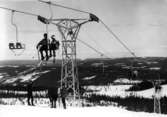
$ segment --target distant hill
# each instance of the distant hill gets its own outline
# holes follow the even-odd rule
[[[140,57],[136,58],[130,57],[123,57],[121,58],[112,58],[114,59],[108,58],[89,58],[82,60],[81,59],[77,59],[77,61],[82,63],[82,62],[86,63],[87,62],[98,62],[103,61],[103,62],[107,61],[105,62],[109,61],[113,63],[118,62],[134,61],[134,59],[138,61],[144,61],[142,62],[147,61],[160,61],[167,60],[167,57],[143,57],[145,58]],[[0,65],[33,65],[38,63],[40,61],[38,60],[0,60]],[[61,59],[57,59],[56,62],[57,64],[61,64]],[[52,63],[52,59],[51,61],[50,59],[48,63]]]
[[[19,65],[17,66],[26,65],[36,65],[40,62],[37,60],[2,60],[4,61],[0,61],[0,66],[7,66],[10,65],[8,66]],[[60,64],[59,65],[61,64],[61,60],[56,60],[56,65]],[[48,61],[49,64],[54,62],[50,61],[52,60]],[[53,65],[54,65],[54,64],[53,63]]]
[[[37,60],[1,60],[0,62],[0,66],[9,66],[18,65],[16,66],[25,65],[36,65],[41,61]],[[56,59],[56,61],[57,62],[53,63],[53,60],[46,61],[48,62],[46,63],[50,66],[59,65],[60,67],[62,60],[60,59]],[[79,62],[82,60],[78,59],[76,60]]]
[[[133,58],[127,58],[107,59],[97,59],[95,58],[82,60],[78,60],[78,76],[81,85],[107,85],[108,83],[112,83],[113,81],[117,79],[124,78],[128,79],[131,78],[134,80],[148,80],[157,79],[159,74],[161,79],[166,79],[167,73],[167,58],[159,57],[152,57],[154,58],[148,57],[150,58],[138,58],[138,62]],[[34,60],[13,60],[9,61],[0,61],[0,74],[2,78],[5,77],[11,77],[15,78],[19,73],[22,73],[30,69],[34,68],[31,72],[27,72],[25,76],[31,76],[31,74],[38,72],[38,68],[37,70],[33,65],[38,65],[36,64],[40,61]],[[41,75],[35,82],[39,85],[44,85],[45,83],[50,84],[56,84],[52,81],[56,81],[55,82],[61,78],[61,60],[56,60],[56,64],[52,64],[54,63],[50,60],[47,65],[42,66],[42,71],[49,71],[48,73],[44,74]],[[133,70],[137,70],[139,75],[135,76],[132,73],[132,66]],[[133,62],[133,66],[132,65]]]

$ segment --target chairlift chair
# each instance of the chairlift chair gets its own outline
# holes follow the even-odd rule
[[[20,42],[15,42],[17,43],[9,43],[9,49],[13,49],[11,50],[18,49],[25,49],[25,44],[24,44]]]
[[[22,43],[18,41],[18,28],[16,24],[15,24],[13,20],[14,18],[14,12],[16,11],[12,11],[11,20],[11,24],[15,27],[16,31],[16,42],[10,42],[9,45],[8,44],[10,51],[11,49],[13,53],[18,56],[22,54],[24,52],[25,48],[25,44]]]

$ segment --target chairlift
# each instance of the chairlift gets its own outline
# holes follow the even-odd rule
[[[25,49],[25,44],[19,43],[21,42],[17,42],[15,43],[9,43],[9,49],[13,50],[16,49]]]
[[[44,50],[49,52],[48,53],[50,52],[50,56],[49,54],[48,57],[45,57],[43,58],[41,55],[41,59],[42,61],[46,58],[46,60],[47,62],[49,58],[52,57],[52,51],[55,51],[59,49],[59,45],[60,45],[59,41],[57,41],[57,40],[53,43],[52,44],[48,38],[47,44],[48,42],[47,47],[48,48]],[[51,6],[51,4],[49,4],[49,7],[51,15],[49,19],[46,18],[39,15],[38,16],[38,20],[44,24],[46,25],[46,33],[48,36],[49,31],[48,27],[49,28],[50,21],[53,19],[53,12]],[[55,63],[55,57],[57,57],[53,54],[54,55],[53,58],[53,63]],[[39,53],[40,49],[38,49],[38,59],[40,59]],[[38,47],[42,47],[43,45],[42,44]],[[54,36],[53,34],[51,38],[54,38]]]
[[[16,42],[10,42],[9,45],[8,44],[10,50],[17,56],[21,55],[24,51],[25,49],[25,44],[22,43],[18,41],[18,28],[16,24],[15,24],[13,20],[14,18],[14,11],[15,13],[14,9],[12,12],[11,19],[11,24],[15,27],[16,31]]]

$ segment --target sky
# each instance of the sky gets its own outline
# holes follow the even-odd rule
[[[167,0],[55,0],[51,2],[83,10],[90,12],[94,14],[104,21],[107,26],[111,28],[114,33],[139,57],[148,57],[152,56],[157,57],[166,57],[167,45]],[[15,59],[38,59],[38,54],[36,48],[36,44],[42,39],[43,35],[46,31],[46,26],[40,22],[34,17],[18,13],[14,13],[14,20],[18,27],[19,33],[18,39],[26,45],[26,49],[23,54],[19,56],[15,56],[13,52],[8,49],[8,42],[15,42],[15,28],[11,24],[11,12],[6,10],[0,9],[0,54],[0,60]],[[131,57],[130,53],[107,31],[101,23],[92,22],[86,24],[82,26],[78,36],[78,38],[84,41],[99,51],[112,58],[119,57]],[[41,3],[36,0],[0,0],[0,6],[19,10],[29,12],[43,16],[49,18],[51,15],[48,5]],[[52,6],[53,14],[53,18],[88,18],[88,15],[83,14]],[[100,55],[81,43],[77,41],[77,57],[82,59],[87,58],[100,57]],[[49,38],[53,33],[60,42],[61,40],[61,36],[57,29],[57,27],[49,24]],[[61,59],[61,48],[57,53],[57,57]],[[16,52],[19,53],[19,51]]]

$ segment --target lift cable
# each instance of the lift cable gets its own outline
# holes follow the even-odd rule
[[[53,3],[49,1],[49,2],[41,0],[37,0],[40,2],[50,4],[54,6],[55,6],[67,9],[79,12],[87,14],[90,14],[90,12],[85,11],[73,8],[66,6],[54,3]]]
[[[107,25],[100,19],[99,20],[103,25],[110,33],[111,34],[113,35],[118,42],[122,45],[123,45],[124,48],[128,50],[127,51],[134,57],[137,58],[137,57],[134,52],[133,53],[129,47],[128,49],[128,46],[122,41],[121,40]],[[48,2],[41,0],[37,0],[40,2],[48,4],[59,7],[64,8],[70,10],[71,10],[82,13],[88,14],[92,14],[92,13],[85,11],[73,8],[58,4],[50,2]]]
[[[129,53],[130,51],[130,54],[136,58],[137,57],[134,52],[131,51],[131,48],[130,50],[126,44],[123,43],[125,42],[122,42],[114,32],[100,19],[100,21],[103,25],[116,39],[117,40],[118,40],[120,44],[124,46],[128,51]],[[73,8],[65,6],[58,4],[56,4],[51,2],[47,2],[42,0],[37,0],[40,2],[46,3],[52,5],[63,8],[75,11],[84,13],[88,14],[92,14],[89,12],[85,11]],[[9,9],[11,8],[0,7],[1,8],[7,10],[9,10],[21,13],[33,16],[39,16],[39,15],[27,12],[25,12],[17,10]]]
[[[123,45],[124,48],[128,50],[128,51],[133,57],[137,58],[137,57],[134,52],[132,52],[130,48],[116,35],[104,22],[100,19],[100,21],[103,25],[115,38],[121,45]]]
[[[36,16],[34,17],[38,16],[39,16],[39,15],[28,12],[21,11],[17,10],[4,7],[0,7],[0,9],[2,9],[12,11],[24,14],[32,16]]]
[[[136,61],[137,57],[133,51],[118,37],[107,25],[102,21],[104,20],[99,19],[99,20],[102,24],[107,30],[111,35],[113,35],[116,40],[130,53],[135,59]],[[43,1],[44,0],[39,0],[39,2],[47,3],[48,4],[59,7],[64,8],[70,10],[76,11],[81,13],[90,14],[92,13],[85,11],[69,7],[62,5],[49,2]],[[83,41],[78,39],[78,40],[87,46],[92,49],[96,52],[102,56],[104,56],[104,54],[100,52],[96,49],[91,46]],[[133,67],[133,63],[132,61],[132,65]],[[109,58],[111,57],[106,57]],[[131,69],[132,71],[132,66]]]
[[[98,45],[98,49],[100,49],[105,53],[112,54],[106,50],[103,46],[100,45],[102,44],[97,43],[99,42],[95,40],[94,37],[91,37],[93,36],[88,33],[85,34],[89,36],[88,38],[93,41],[96,45],[97,47]],[[110,56],[110,58],[111,58],[111,57]]]
[[[121,40],[106,24],[100,19],[99,20],[103,25],[115,38],[122,46],[123,44],[123,48],[124,46],[133,57],[137,58],[137,57],[134,52],[133,53],[129,47],[128,49],[128,46],[122,41]],[[50,5],[50,11],[51,9],[51,5],[63,8],[70,10],[76,11],[81,13],[90,14],[92,13],[85,11],[69,7],[58,4],[52,3],[50,1],[48,2],[41,0],[37,0],[40,2],[46,3]],[[17,12],[28,15],[32,16],[39,17],[39,15],[28,12],[21,11],[8,8],[4,7],[0,7],[0,8],[5,10],[9,10],[13,12]],[[79,39],[78,40],[87,46],[95,51],[102,56],[104,56],[104,54],[96,49],[85,42]],[[56,25],[59,25],[55,23],[49,21],[49,23]],[[51,15],[53,15],[53,12],[51,12]],[[109,57],[107,56],[107,58],[111,58]],[[50,19],[52,18],[51,16]]]
[[[78,42],[79,41],[91,49],[94,50],[94,51],[102,56],[105,56],[107,58],[111,58],[109,57],[103,53],[99,51],[84,41],[80,39],[77,38]]]

